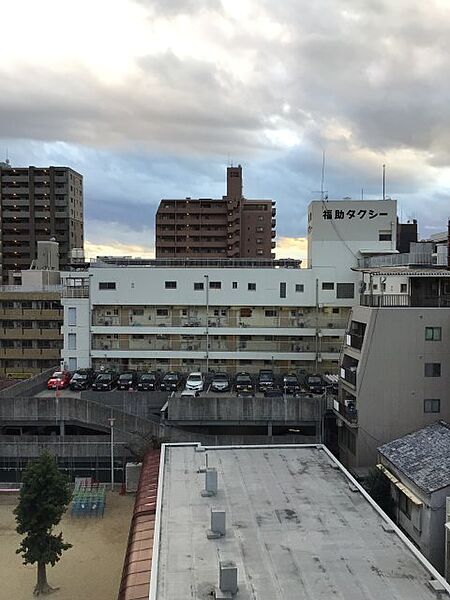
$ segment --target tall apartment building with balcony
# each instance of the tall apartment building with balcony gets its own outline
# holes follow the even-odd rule
[[[69,263],[71,249],[83,247],[83,179],[80,174],[68,167],[13,167],[3,162],[0,166],[0,273],[2,283],[6,284],[12,281],[12,273],[30,268],[32,261],[37,257],[37,241],[53,238],[59,243],[60,265],[63,270]]]
[[[242,167],[227,167],[227,194],[221,199],[195,199],[187,198],[180,200],[165,199],[161,200],[156,216],[156,258],[179,258],[183,257],[202,258],[256,258],[267,259],[274,258],[276,215],[275,201],[269,200],[248,200],[243,196]]]
[[[340,459],[351,469],[363,469],[375,465],[379,446],[434,422],[439,419],[450,420],[450,273],[445,262],[432,266],[436,258],[447,258],[446,253],[433,251],[432,244],[417,244],[410,253],[396,256],[365,259],[361,268],[360,303],[352,308],[340,360],[340,383],[339,398],[335,403],[335,412],[338,418]]]

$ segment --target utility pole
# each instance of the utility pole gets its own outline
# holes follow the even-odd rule
[[[115,420],[114,416],[109,418],[109,423],[111,431],[111,491],[113,491],[114,487],[114,424]]]

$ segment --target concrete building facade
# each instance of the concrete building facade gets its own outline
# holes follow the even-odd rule
[[[68,167],[13,167],[2,162],[0,169],[0,273],[3,284],[12,283],[11,274],[29,268],[37,255],[37,241],[53,238],[59,243],[60,263],[61,268],[66,268],[70,261],[70,251],[75,248],[83,248],[83,176]]]
[[[82,297],[62,297],[65,308],[63,359],[67,366],[81,367],[109,365],[140,370],[160,369],[249,371],[256,372],[262,368],[274,368],[276,372],[306,370],[313,372],[335,372],[350,309],[358,300],[360,274],[351,270],[363,256],[395,251],[396,201],[351,203],[335,201],[328,205],[342,205],[344,213],[364,215],[356,224],[345,223],[348,241],[336,235],[341,225],[330,226],[327,210],[322,202],[312,202],[309,211],[314,216],[309,232],[310,268],[302,269],[299,261],[197,260],[124,260],[111,258],[92,264],[88,272],[68,273],[65,281],[67,293]],[[392,231],[392,240],[380,239],[380,230],[387,230],[389,223]],[[77,311],[77,325],[69,325],[69,311]],[[76,349],[69,350],[69,333],[76,336]]]
[[[407,266],[401,267],[375,267],[362,269],[360,305],[352,308],[340,358],[340,383],[339,400],[335,402],[335,411],[338,418],[340,459],[350,468],[357,470],[375,465],[378,446],[430,424],[438,418],[450,421],[450,370],[450,347],[448,337],[450,330],[450,271],[443,268]]]
[[[227,167],[227,194],[221,199],[204,198],[200,199],[187,198],[178,200],[168,199],[161,200],[156,216],[156,240],[155,245],[157,258],[178,258],[182,257],[203,258],[255,258],[267,259],[274,258],[276,215],[275,201],[269,200],[247,200],[243,195],[242,167]]]

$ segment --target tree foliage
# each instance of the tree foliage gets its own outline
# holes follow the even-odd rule
[[[34,594],[46,593],[51,590],[46,582],[45,573],[45,565],[50,564],[54,566],[59,560],[63,551],[69,549],[72,545],[63,541],[62,533],[55,535],[52,530],[60,521],[71,499],[71,492],[65,476],[59,472],[54,458],[48,453],[44,453],[35,461],[31,462],[23,473],[22,484],[18,504],[14,511],[17,524],[16,531],[24,536],[16,553],[22,555],[24,564],[38,564],[38,581]]]

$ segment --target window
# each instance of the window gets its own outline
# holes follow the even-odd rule
[[[68,336],[68,350],[76,350],[76,334],[74,333],[69,333]]]
[[[339,314],[340,310],[340,309],[335,307],[333,308],[332,309],[332,314]]]
[[[241,308],[240,311],[240,317],[251,317],[252,315],[252,309],[250,308]]]
[[[69,307],[68,310],[68,326],[76,326],[77,322],[76,307]]]
[[[354,283],[337,283],[336,297],[339,298],[354,298]]]
[[[406,517],[410,519],[411,518],[412,508],[412,502],[403,492],[399,492],[399,507],[402,513],[404,513]]]
[[[424,413],[440,413],[440,399],[425,399],[424,402]]]
[[[144,314],[144,309],[142,308],[136,308],[132,310],[132,315],[135,316],[143,316]]]
[[[234,281],[233,283],[232,281],[232,289],[237,289],[238,287],[238,282]]]
[[[329,291],[334,290],[334,283],[332,282],[322,282],[322,290],[327,290]]]
[[[286,282],[280,282],[280,298],[286,298]]]
[[[194,290],[196,291],[200,291],[204,289],[204,283],[202,282],[194,282]]]
[[[210,281],[209,284],[209,288],[212,289],[221,289],[221,282],[219,281]]]
[[[401,284],[400,285],[400,293],[407,293],[407,284],[405,283]]]
[[[425,327],[425,340],[428,341],[441,341],[441,327]]]
[[[99,290],[115,290],[116,288],[116,282],[99,282]]]
[[[277,317],[278,313],[278,311],[276,310],[265,310],[265,317]]]
[[[424,368],[424,373],[425,377],[440,377],[441,373],[441,364],[439,363],[425,363]]]
[[[295,292],[304,292],[304,284],[295,284]]]
[[[77,358],[75,357],[69,357],[68,360],[68,367],[69,371],[73,372],[74,371],[77,369]]]
[[[157,316],[168,316],[168,309],[157,309],[156,312]]]
[[[248,283],[248,290],[251,291],[256,291],[256,283]]]
[[[177,287],[177,282],[175,281],[165,281],[165,289],[176,289]]]
[[[379,231],[379,241],[391,241],[392,239],[392,235],[391,231]]]

